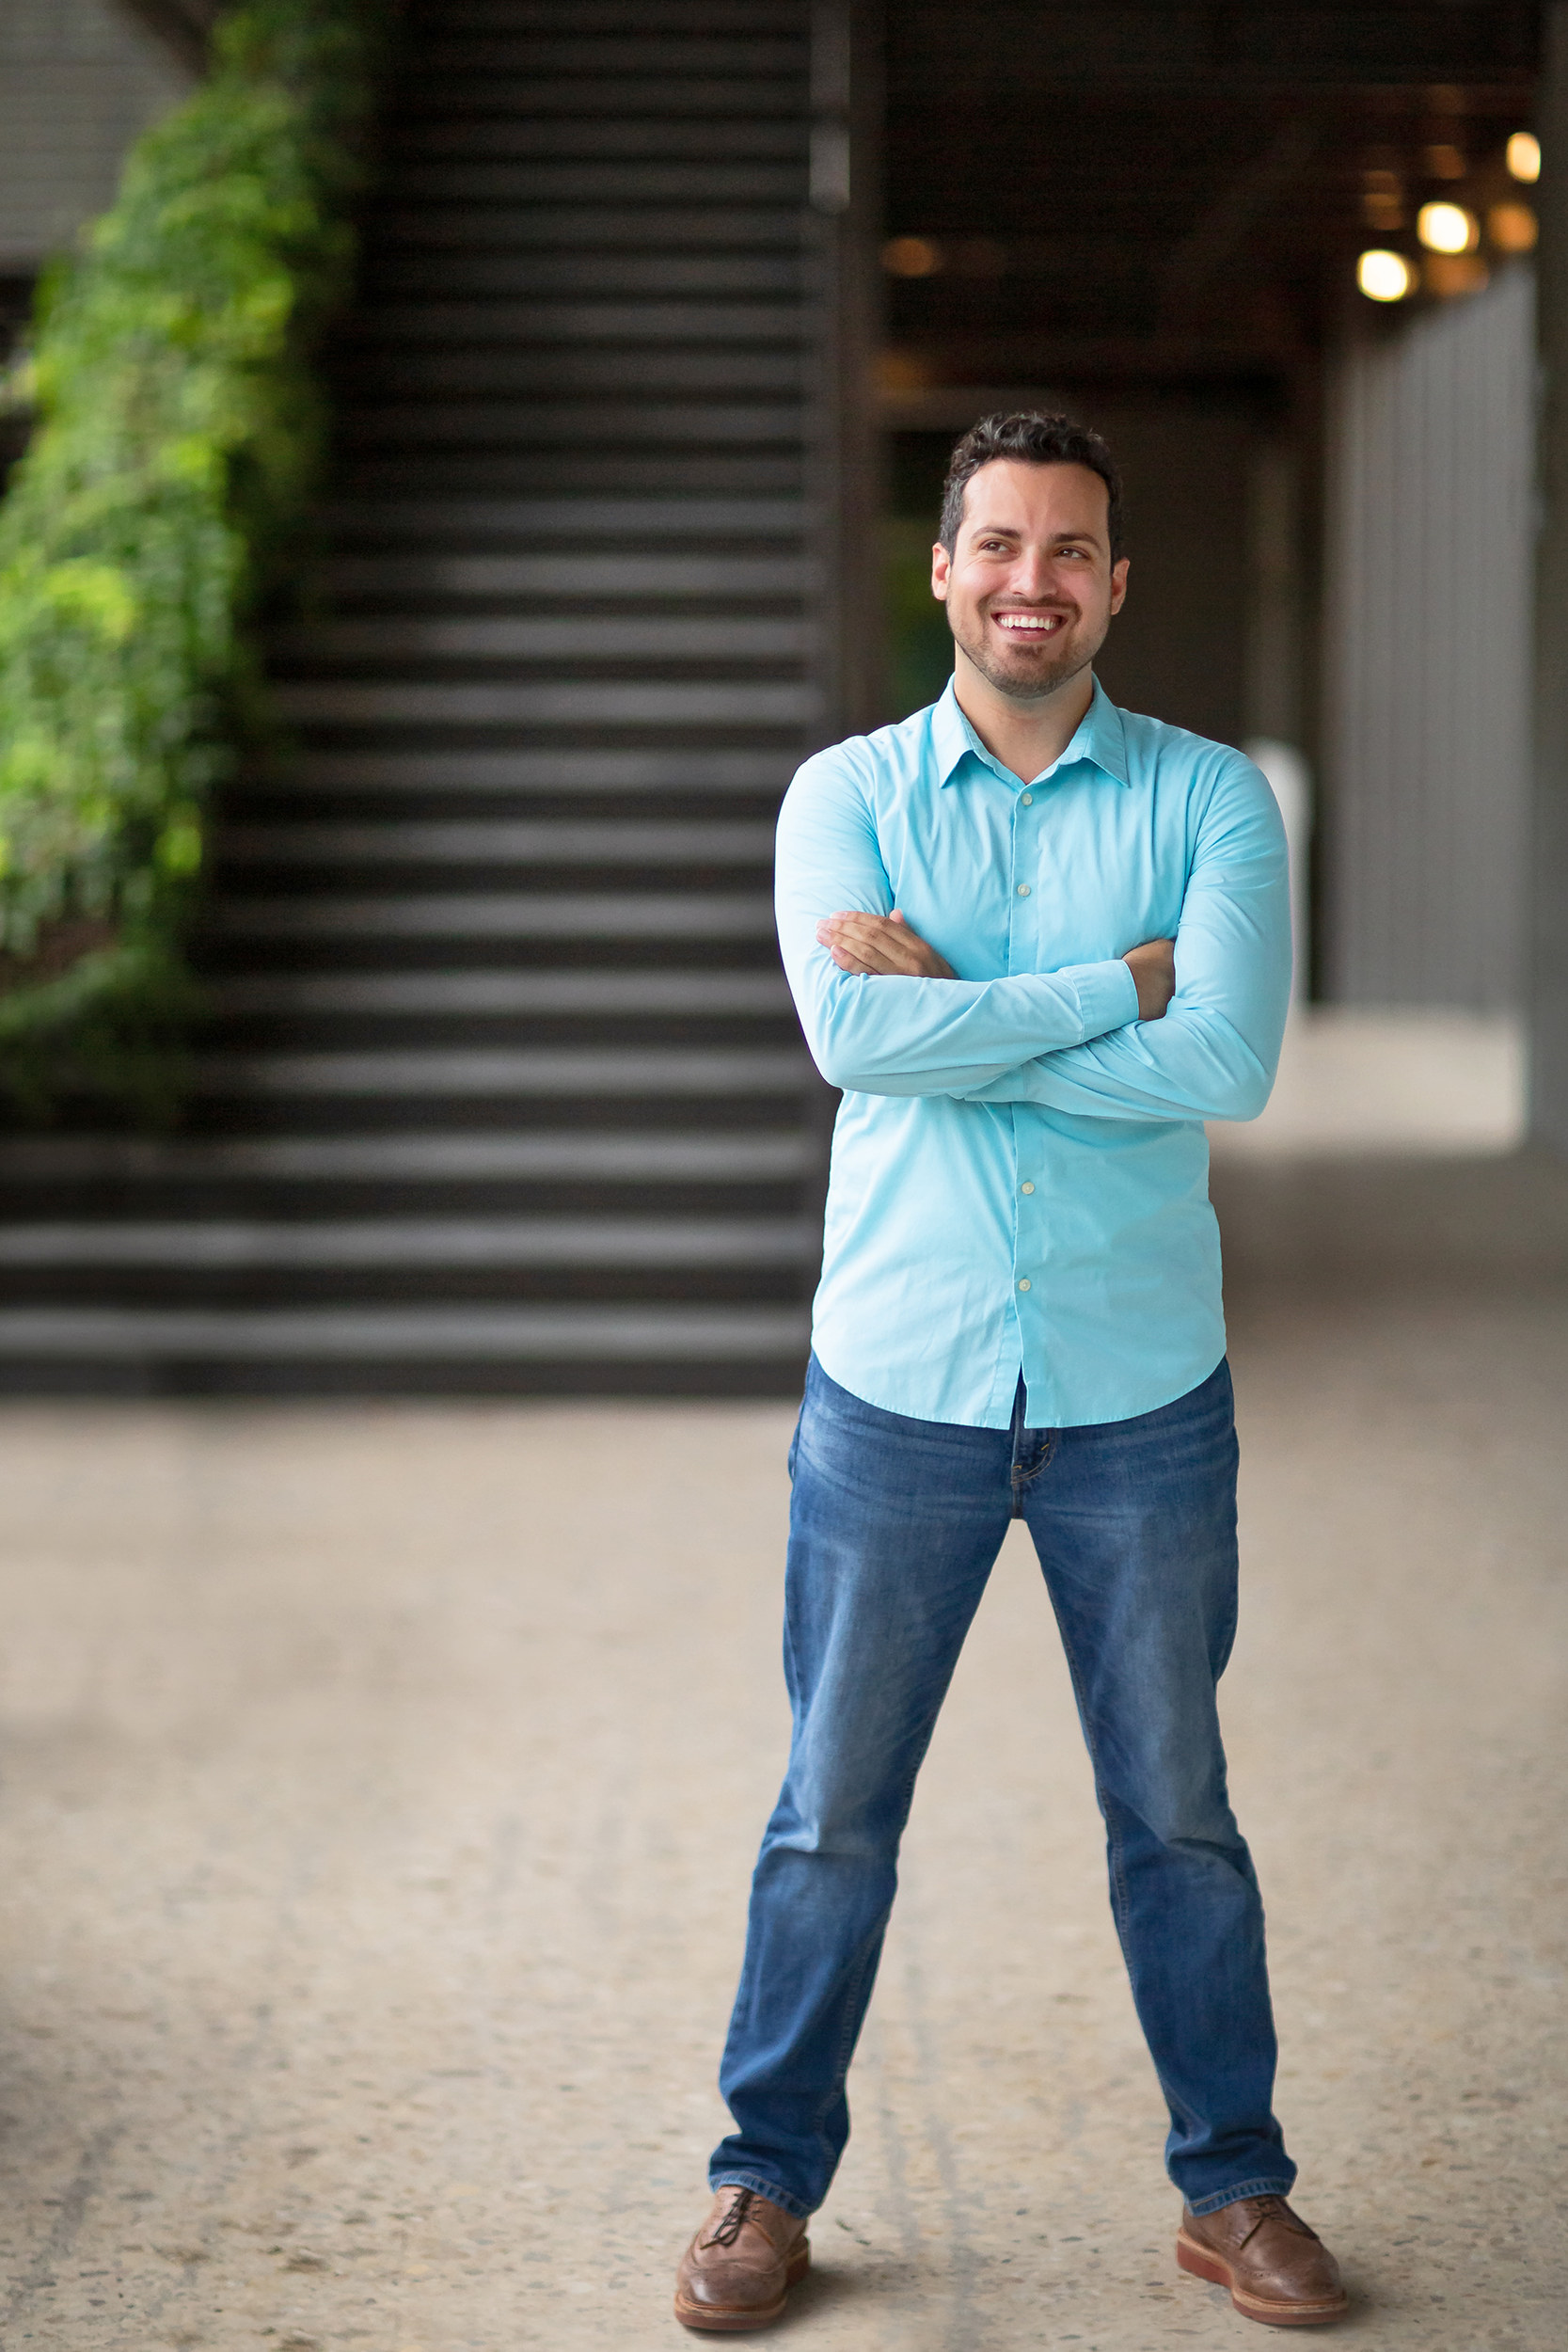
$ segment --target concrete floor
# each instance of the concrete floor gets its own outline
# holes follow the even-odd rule
[[[55,2348],[185,2346],[423,2352],[673,2344],[669,2282],[721,2117],[711,2079],[738,1954],[747,1868],[783,1755],[776,1629],[787,1407],[634,1406],[426,1408],[37,1408],[0,1414],[7,1638],[0,1684],[1,2344]],[[1340,2337],[1414,2352],[1554,2352],[1568,2337],[1564,1703],[1568,1174],[1530,1161],[1233,1170],[1223,1180],[1245,1466],[1243,1629],[1226,1693],[1236,1791],[1270,1899],[1287,2129],[1304,2170],[1300,2202],[1340,2249],[1357,2301]],[[1108,1927],[1090,1787],[1036,1571],[1022,1543],[1005,1552],[922,1784],[886,1967],[853,2083],[858,2131],[782,2341],[857,2352],[1130,2352],[1262,2341],[1214,2292],[1174,2272],[1160,2110]]]

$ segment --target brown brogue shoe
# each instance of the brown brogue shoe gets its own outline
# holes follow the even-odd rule
[[[1323,2325],[1342,2317],[1349,2307],[1335,2257],[1280,2195],[1242,2199],[1199,2217],[1184,2207],[1176,2248],[1178,2265],[1189,2272],[1227,2289],[1237,2312],[1264,2324],[1280,2327]]]
[[[768,2327],[783,2314],[789,2289],[807,2270],[811,2262],[806,2222],[750,2188],[732,2185],[721,2187],[705,2222],[683,2254],[677,2275],[674,2313],[683,2326],[697,2330],[737,2332]]]

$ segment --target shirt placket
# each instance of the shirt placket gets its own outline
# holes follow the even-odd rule
[[[1039,1268],[1037,1190],[1031,1166],[1037,1124],[1026,1104],[1014,1104],[1012,1120],[1014,1180],[1013,1302],[1019,1327],[1021,1363],[1026,1385],[1030,1385],[1030,1359],[1039,1357],[1038,1339],[1042,1301],[1037,1286]],[[1039,796],[1034,786],[1014,790],[1010,832],[1008,975],[1036,972],[1039,967],[1036,882],[1037,827],[1034,821]]]

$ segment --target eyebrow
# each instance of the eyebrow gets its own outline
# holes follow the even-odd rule
[[[1103,535],[1091,528],[1077,530],[1065,530],[1052,534],[1050,544],[1058,545],[1070,542],[1085,541],[1100,546],[1106,545]],[[1021,539],[1027,534],[1020,528],[999,523],[974,522],[972,527],[975,535],[994,535]]]

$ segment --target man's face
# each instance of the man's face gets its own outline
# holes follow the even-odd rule
[[[961,653],[996,691],[1025,704],[1047,697],[1092,662],[1125,596],[1128,561],[1111,563],[1107,524],[1108,492],[1100,476],[1083,466],[996,460],[981,468],[967,484],[963,518],[951,557],[940,542],[933,550],[932,590],[945,604],[952,633]]]

